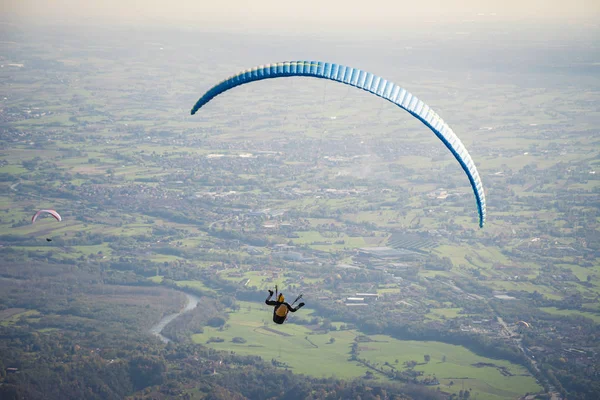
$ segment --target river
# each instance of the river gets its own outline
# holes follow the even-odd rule
[[[164,317],[155,325],[149,330],[150,333],[158,337],[162,342],[166,343],[170,342],[170,339],[161,334],[162,331],[167,324],[182,314],[195,308],[200,300],[200,298],[194,295],[183,292],[180,292],[186,295],[188,301],[186,305],[180,312],[168,315]]]
[[[166,343],[170,342],[170,339],[161,334],[162,331],[167,324],[176,318],[180,315],[186,312],[193,310],[197,305],[200,300],[198,296],[179,291],[180,292],[186,295],[188,301],[184,308],[180,312],[168,315],[164,317],[155,325],[149,330],[150,333],[158,337],[162,342]],[[28,281],[26,280],[13,278],[1,277],[0,275],[0,280],[12,282],[24,283]]]

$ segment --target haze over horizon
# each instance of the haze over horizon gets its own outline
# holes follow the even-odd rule
[[[309,0],[301,2],[285,2],[269,0],[249,4],[240,0],[225,0],[217,2],[208,2],[184,0],[175,2],[160,0],[111,0],[82,2],[75,0],[59,0],[51,2],[40,0],[10,0],[2,4],[4,19],[21,23],[72,24],[102,23],[163,26],[187,24],[200,28],[227,30],[270,31],[300,31],[309,29],[316,32],[363,31],[400,31],[404,28],[413,28],[419,24],[431,24],[435,25],[486,21],[490,23],[529,22],[539,24],[558,24],[562,26],[574,26],[583,25],[597,27],[600,16],[600,2],[590,0],[556,1],[530,0],[525,2],[516,0],[463,0],[459,2],[439,1],[423,3],[405,0],[374,0],[366,4],[354,5],[351,1],[331,0],[326,5],[316,0]]]

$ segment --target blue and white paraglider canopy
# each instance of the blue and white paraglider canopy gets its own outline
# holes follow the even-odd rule
[[[191,111],[192,115],[218,95],[237,86],[256,81],[273,78],[301,76],[320,78],[335,81],[359,88],[389,101],[404,109],[432,130],[434,134],[438,137],[451,152],[460,164],[467,176],[473,189],[476,200],[479,218],[479,226],[483,228],[486,218],[486,202],[482,183],[477,169],[470,155],[461,141],[448,125],[428,106],[409,92],[395,84],[366,71],[337,64],[317,61],[289,61],[258,66],[241,72],[222,81],[207,91],[196,103]]]

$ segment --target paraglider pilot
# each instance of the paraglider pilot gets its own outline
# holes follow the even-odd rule
[[[302,295],[299,296],[291,305],[286,302],[284,296],[281,292],[276,296],[277,300],[275,301],[270,300],[274,293],[272,290],[269,290],[269,295],[265,301],[266,304],[270,306],[274,306],[273,317],[273,322],[279,324],[283,324],[287,318],[288,312],[295,312],[301,308],[306,304],[302,302],[296,307],[291,307],[295,302],[300,299]]]

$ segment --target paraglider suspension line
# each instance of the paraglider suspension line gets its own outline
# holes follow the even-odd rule
[[[302,292],[294,301],[291,305],[292,306],[299,300],[303,297],[303,296]]]

